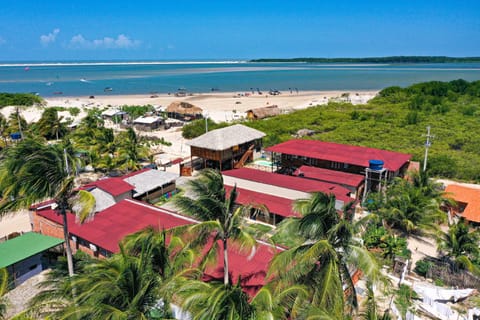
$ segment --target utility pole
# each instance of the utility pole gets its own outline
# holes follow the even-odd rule
[[[18,124],[20,136],[20,139],[23,140],[23,135],[21,123],[19,113],[19,109],[17,105],[16,109],[16,113]]]
[[[427,167],[428,151],[428,150],[431,145],[431,140],[429,140],[434,138],[434,135],[431,135],[430,132],[431,127],[429,126],[427,126],[427,133],[426,137],[427,139],[425,145],[425,153],[423,167],[423,171],[425,172]]]
[[[208,119],[209,113],[207,112],[204,113],[205,123],[205,131],[207,134],[208,130]]]

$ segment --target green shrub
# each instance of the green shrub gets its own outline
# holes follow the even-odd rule
[[[416,263],[414,270],[417,274],[421,276],[426,277],[429,270],[432,268],[433,264],[433,263],[424,259],[420,260],[419,259]]]

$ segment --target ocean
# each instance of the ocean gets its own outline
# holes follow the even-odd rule
[[[173,93],[181,89],[194,93],[218,91],[223,92],[240,92],[277,90],[281,91],[294,90],[350,90],[378,90],[390,86],[407,86],[415,83],[435,80],[443,82],[462,78],[468,81],[480,80],[480,63],[436,64],[320,64],[294,63],[252,63],[241,61],[212,61],[208,62],[194,61],[192,62],[79,62],[57,63],[8,63],[0,64],[0,92],[33,92],[45,97],[62,95],[70,96],[111,95],[136,94]]]

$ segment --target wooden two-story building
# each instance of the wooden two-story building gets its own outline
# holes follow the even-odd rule
[[[242,166],[247,160],[253,160],[253,151],[260,151],[262,144],[262,138],[266,135],[262,132],[257,130],[240,124],[210,131],[186,143],[191,149],[191,157],[198,157],[204,159],[204,166],[221,170],[231,169]]]

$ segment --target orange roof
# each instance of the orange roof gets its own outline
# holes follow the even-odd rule
[[[463,186],[459,185],[450,185],[446,187],[445,191],[448,197],[453,198],[455,201],[465,203],[466,207],[461,215],[464,218],[469,221],[476,222],[480,222],[480,189],[476,189]]]

